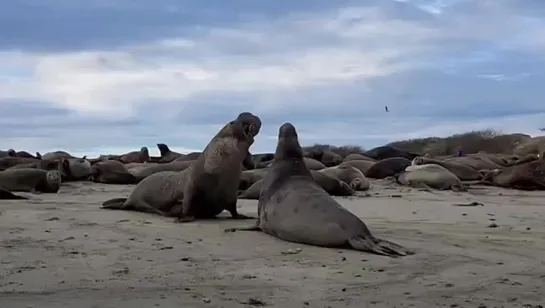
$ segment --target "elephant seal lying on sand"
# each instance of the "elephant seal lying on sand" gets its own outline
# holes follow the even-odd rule
[[[467,181],[478,180],[482,179],[482,174],[478,171],[470,166],[458,163],[439,160],[434,159],[426,157],[418,157],[412,160],[412,166],[417,165],[434,164],[439,165],[451,172],[456,176],[462,181]]]
[[[385,177],[393,176],[405,170],[405,168],[411,165],[411,161],[405,158],[399,157],[395,157],[393,158],[389,158],[381,160],[375,163],[369,168],[365,174],[367,178],[380,179],[387,178]]]
[[[126,164],[131,163],[142,163],[147,162],[151,159],[150,158],[149,152],[147,147],[143,147],[138,151],[134,151],[124,154],[119,157],[119,161]]]
[[[225,229],[226,232],[240,230],[261,231],[287,241],[325,247],[350,247],[355,250],[365,251],[377,254],[395,257],[413,254],[413,252],[398,244],[374,237],[364,223],[357,217],[339,204],[316,183],[303,161],[302,151],[295,127],[289,123],[285,123],[280,127],[275,159],[272,167],[265,177],[258,204],[258,217],[255,225],[250,227],[234,228]]]
[[[364,175],[361,171],[354,167],[347,164],[343,164],[333,167],[329,167],[318,171],[331,177],[344,182],[357,191],[364,191],[370,189],[370,183],[368,179]]]
[[[431,188],[441,190],[446,190],[450,189],[454,191],[467,191],[467,187],[463,184],[457,176],[442,166],[435,164],[425,164],[421,165],[415,165],[407,167],[405,172],[402,172],[397,178],[397,183],[407,186],[417,188]]]
[[[351,196],[355,194],[355,190],[349,185],[345,182],[329,176],[319,171],[314,170],[310,170],[311,175],[318,184],[321,187],[329,194],[333,196]],[[241,199],[245,199],[258,200],[259,196],[263,183],[263,178],[254,183],[244,191],[240,192],[238,198]]]
[[[109,160],[96,163],[97,164],[92,165],[89,179],[94,182],[98,183],[111,184],[136,184],[137,180],[135,176],[130,173],[124,164],[119,161],[115,160]]]
[[[10,191],[13,191],[51,193],[56,193],[59,191],[61,183],[61,176],[58,170],[49,170],[49,171],[38,169],[28,168],[30,169],[19,169],[7,170],[0,172],[0,187],[4,188]]]
[[[545,157],[540,153],[540,159],[535,161],[525,163],[500,169],[488,170],[480,170],[483,174],[483,181],[488,184],[500,187],[524,190],[545,190]]]

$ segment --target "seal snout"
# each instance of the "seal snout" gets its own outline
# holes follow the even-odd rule
[[[294,137],[298,137],[297,132],[295,128],[291,123],[287,122],[288,123],[284,123],[279,129],[279,138],[285,138]]]
[[[244,126],[244,132],[248,135],[254,137],[259,133],[262,124],[260,118],[257,116],[249,112],[242,112],[244,113],[240,113],[235,121],[240,121]]]

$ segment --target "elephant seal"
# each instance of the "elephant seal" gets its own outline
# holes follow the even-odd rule
[[[306,165],[309,170],[320,170],[326,168],[325,164],[312,158],[307,157],[303,157],[303,161],[304,161]],[[270,161],[272,162],[268,163],[267,167],[269,167],[272,165],[273,161]]]
[[[545,190],[545,159],[541,153],[539,160],[529,162],[504,168],[491,170],[480,170],[483,174],[483,181],[488,184],[500,187],[524,190]]]
[[[171,151],[169,147],[166,144],[162,143],[158,143],[157,146],[160,152],[160,158],[158,162],[161,163],[168,163],[173,161],[177,158],[181,156],[182,156],[182,154],[177,152]]]
[[[407,167],[405,171],[398,175],[396,179],[399,184],[416,188],[431,188],[440,190],[467,191],[467,187],[463,184],[457,176],[446,168],[440,165],[431,163],[431,164],[414,165]]]
[[[197,160],[200,156],[203,153],[201,152],[190,152],[192,153],[184,154],[183,154],[175,159],[177,161],[188,161]]]
[[[36,169],[49,170],[59,170],[60,166],[60,162],[57,160],[36,160],[36,162],[19,164],[13,166],[6,169],[6,170],[21,169],[32,168]]]
[[[339,165],[342,161],[343,160],[341,156],[337,154],[330,150],[314,149],[309,149],[311,150],[304,151],[304,156],[318,161],[322,163],[327,167],[335,166]]]
[[[149,152],[147,147],[143,147],[138,151],[134,151],[124,154],[119,157],[119,161],[126,164],[131,163],[142,163],[147,162],[151,159],[150,158]]]
[[[29,198],[21,196],[13,194],[12,192],[2,187],[0,187],[0,200],[26,200]]]
[[[64,151],[55,151],[53,152],[49,152],[45,154],[41,155],[41,159],[50,160],[60,159],[65,158],[73,158],[74,156]]]
[[[345,182],[337,179],[315,170],[310,170],[311,175],[318,184],[321,187],[329,194],[333,196],[351,196],[355,194],[355,190],[349,185]],[[258,200],[259,196],[263,183],[263,178],[254,183],[249,187],[245,190],[239,193],[238,199],[247,199]]]
[[[61,183],[61,176],[59,170],[48,170],[50,171],[28,168],[30,169],[21,169],[7,170],[0,172],[0,186],[10,191],[15,191],[51,193],[56,193],[59,191]]]
[[[401,157],[406,159],[411,160],[420,155],[410,152],[406,151],[390,146],[381,146],[372,149],[363,153],[362,154],[373,159],[378,160],[383,160],[389,158],[394,158]]]
[[[212,139],[194,164],[187,169],[189,178],[187,181],[177,222],[189,222],[199,218],[213,218],[225,210],[229,211],[233,219],[247,219],[251,218],[237,212],[237,197],[240,178],[244,161],[250,162],[249,149],[253,143],[255,137],[259,132],[262,124],[260,118],[248,112],[243,112],[233,121],[224,126]]]
[[[85,158],[77,158],[73,157],[71,158],[62,158],[60,161],[61,166],[60,171],[62,179],[65,182],[74,181],[87,180],[91,173],[91,163]]]
[[[292,124],[286,123],[280,126],[275,158],[271,169],[264,178],[258,205],[258,217],[254,226],[224,229],[227,233],[239,230],[260,231],[287,241],[325,247],[349,247],[355,250],[364,251],[392,257],[405,256],[414,253],[408,249],[392,242],[374,237],[363,221],[340,205],[326,192],[317,184],[303,160],[303,154],[295,128]]]
[[[16,156],[16,151],[12,149],[10,149],[6,151],[0,151],[0,158],[5,157],[16,157],[17,155]]]
[[[131,193],[128,198],[116,198],[108,200],[102,203],[102,209],[135,211],[158,214],[162,216],[172,216],[171,211],[176,205],[182,202],[184,190],[188,176],[187,169],[179,172],[171,171],[162,171],[151,175],[143,179],[135,188]]]
[[[476,156],[471,157],[467,156],[462,156],[464,157],[454,157],[445,159],[444,161],[469,166],[475,169],[475,170],[488,169],[492,169],[501,168],[503,167],[499,165],[484,157]]]
[[[0,171],[2,171],[15,166],[18,165],[26,164],[30,164],[34,163],[39,164],[41,160],[37,159],[29,158],[17,157],[7,156],[9,157],[4,157],[0,158]]]
[[[355,153],[354,153],[347,155],[343,160],[343,162],[345,162],[357,160],[361,160],[375,162],[377,161],[374,159],[361,154]]]
[[[17,157],[32,158],[36,159],[40,159],[40,158],[31,154],[26,151],[17,151],[15,155]]]
[[[346,183],[356,191],[364,191],[370,189],[370,183],[368,179],[364,175],[361,171],[356,168],[346,164],[333,167],[329,167],[318,171],[331,177]]]
[[[391,176],[393,176],[405,170],[405,168],[411,165],[411,161],[405,158],[401,157],[395,157],[391,158],[387,158],[379,161],[375,163],[369,168],[365,174],[366,178],[382,179]]]
[[[256,182],[260,180],[265,176],[268,171],[268,169],[256,169],[254,170],[248,170],[242,171],[239,183],[239,190],[246,190]]]
[[[107,161],[99,162],[91,166],[90,174],[89,179],[94,182],[98,183],[111,184],[136,184],[137,180],[135,176],[129,172],[125,165],[119,161],[113,160],[109,160]]]
[[[362,172],[365,176],[365,173],[369,170],[371,166],[375,164],[375,162],[374,161],[362,160],[350,160],[342,163],[341,165],[349,165],[356,168]]]
[[[236,196],[238,184],[237,170],[241,170],[242,166],[241,161],[247,157],[248,149],[253,142],[253,136],[258,134],[261,123],[258,117],[254,119],[243,121],[238,119],[230,122],[212,139],[199,160],[192,162],[190,166],[182,171],[161,171],[147,176],[137,185],[128,198],[117,198],[106,201],[102,204],[102,208],[111,209],[132,210],[159,214],[165,216],[183,216],[182,221],[190,221],[193,214],[197,218],[211,216],[211,210],[206,209],[207,206],[228,207],[234,218],[245,218],[236,212]],[[233,198],[230,191],[224,190],[234,187],[234,204],[230,199],[227,205],[223,203],[226,198]],[[214,212],[220,213],[223,209],[215,209]]]
[[[458,163],[439,160],[434,159],[426,157],[418,157],[412,160],[412,166],[417,165],[434,164],[439,165],[445,168],[449,171],[453,173],[458,179],[462,181],[466,181],[481,180],[483,175],[475,169],[469,166],[462,164]]]
[[[172,162],[153,165],[143,164],[140,166],[132,168],[128,168],[128,172],[135,176],[138,183],[145,178],[159,172],[166,171],[174,171],[178,172],[186,169],[196,161],[172,161]]]

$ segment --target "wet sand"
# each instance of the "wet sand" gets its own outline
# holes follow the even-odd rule
[[[545,304],[545,192],[527,192],[477,186],[468,193],[429,192],[395,186],[385,181],[373,181],[372,189],[358,197],[336,199],[365,222],[375,235],[415,249],[416,255],[402,258],[390,258],[349,250],[321,248],[286,242],[258,232],[223,233],[223,228],[251,224],[253,220],[235,221],[228,219],[175,225],[172,219],[141,213],[99,209],[100,203],[110,198],[127,196],[133,187],[87,183],[71,183],[63,186],[58,194],[27,195],[33,200],[0,201],[0,307],[96,308],[153,307],[282,307],[539,307]],[[256,215],[257,201],[239,200],[240,213]],[[452,204],[479,202],[484,206],[456,206]]]

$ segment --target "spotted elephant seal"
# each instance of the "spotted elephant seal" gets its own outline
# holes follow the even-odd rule
[[[137,180],[135,176],[130,173],[125,165],[119,161],[113,160],[109,160],[107,161],[99,162],[91,166],[90,174],[89,179],[95,183],[114,184],[136,184]]]
[[[329,167],[318,171],[331,177],[341,181],[345,182],[356,191],[364,191],[370,189],[370,183],[368,179],[364,175],[361,171],[354,167],[347,164],[343,164],[333,167]]]
[[[173,161],[177,158],[181,156],[182,156],[182,154],[177,152],[171,151],[167,144],[161,143],[160,143],[156,145],[160,152],[160,158],[158,162],[161,163],[168,163]]]
[[[349,185],[347,183],[315,170],[310,170],[312,176],[317,183],[321,187],[329,194],[333,196],[351,196],[355,194],[355,190]],[[254,183],[246,189],[240,192],[238,198],[241,199],[245,199],[258,200],[259,196],[263,183],[263,178]]]
[[[147,147],[143,147],[138,151],[134,151],[124,154],[119,157],[119,161],[126,164],[131,163],[141,163],[148,162],[150,159],[149,151]]]
[[[373,236],[363,221],[343,207],[318,185],[303,161],[303,155],[295,127],[289,123],[285,123],[280,127],[275,159],[272,167],[265,177],[258,204],[258,217],[255,225],[250,227],[230,228],[224,231],[248,230],[261,231],[287,241],[325,247],[349,247],[356,250],[394,257],[409,255],[414,253],[398,244]]]
[[[440,190],[467,191],[467,187],[463,184],[457,176],[441,165],[435,164],[423,164],[419,165],[414,165],[407,167],[405,171],[398,175],[397,180],[399,184],[416,188],[431,188]]]
[[[27,169],[21,169],[7,170],[0,172],[0,186],[10,191],[14,191],[50,193],[56,193],[59,191],[61,183],[61,176],[59,170],[49,170],[49,171],[38,169],[29,168]]]
[[[412,165],[417,165],[434,164],[439,165],[445,168],[449,171],[453,173],[459,180],[463,181],[467,181],[478,180],[482,179],[482,174],[478,171],[470,166],[459,163],[452,162],[434,159],[426,157],[418,157],[412,160]]]
[[[369,168],[365,174],[366,178],[381,179],[388,177],[393,176],[405,170],[405,168],[411,165],[411,161],[405,158],[401,157],[395,157],[393,158],[389,158],[381,160],[375,163]]]

